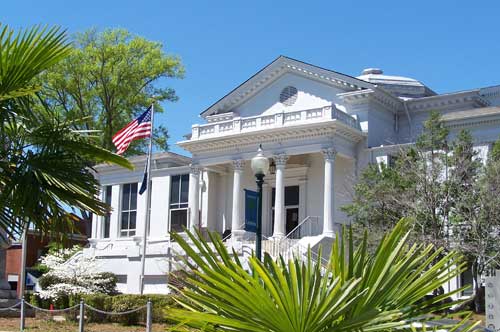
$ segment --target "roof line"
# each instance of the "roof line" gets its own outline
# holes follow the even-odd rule
[[[210,109],[225,98],[227,97],[237,90],[245,84],[261,73],[266,69],[281,59],[286,59],[317,68],[318,69],[327,71],[356,81],[360,83],[365,86],[369,86],[374,88],[377,86],[371,83],[346,74],[341,73],[333,70],[322,67],[303,61],[292,58],[284,55],[280,55],[267,65],[265,66],[253,75],[243,82],[212,104],[202,112],[201,111],[200,116],[202,116]]]
[[[319,69],[327,71],[332,72],[339,75],[344,76],[359,82],[363,84],[367,84],[372,86],[376,86],[377,85],[360,79],[356,77],[346,74],[338,72],[334,70],[329,69],[316,65],[300,60],[286,56],[281,55],[280,57],[282,57],[288,59],[307,65],[315,67]]]
[[[276,58],[270,63],[261,69],[253,75],[243,82],[226,94],[218,100],[208,107],[202,112],[199,114],[202,115],[215,105],[234,92],[246,83],[258,75],[262,72],[267,68],[280,59],[282,57],[281,55]]]

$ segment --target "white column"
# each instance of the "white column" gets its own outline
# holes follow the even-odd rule
[[[243,191],[241,187],[242,177],[245,164],[245,161],[240,159],[241,160],[233,160],[233,171],[234,169],[233,178],[233,191],[232,202],[233,200],[232,209],[232,217],[231,228],[232,234],[238,233],[242,233],[243,231],[244,222],[242,216],[242,206],[241,206]]]
[[[200,219],[199,216],[199,177],[201,169],[199,165],[190,165],[189,192],[188,200],[189,214],[189,229],[192,231],[198,228]]]
[[[227,201],[227,178],[228,176],[225,172],[224,174],[220,174],[217,178],[218,183],[217,188],[217,197],[218,207],[216,223],[218,228],[221,233],[229,229],[230,225],[228,225]]]
[[[324,167],[324,202],[323,225],[323,235],[332,237],[335,236],[335,227],[334,223],[335,207],[334,201],[335,197],[334,186],[334,169],[336,153],[335,149],[329,148],[322,150],[325,160]]]
[[[273,237],[282,237],[286,235],[285,232],[286,228],[285,221],[285,199],[284,176],[284,172],[288,156],[284,154],[281,154],[274,157],[275,162],[276,166],[276,182],[275,195],[274,226],[274,230]]]

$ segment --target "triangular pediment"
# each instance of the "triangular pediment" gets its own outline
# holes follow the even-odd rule
[[[246,81],[219,100],[202,113],[202,117],[225,113],[233,112],[241,116],[252,116],[256,109],[250,110],[254,105],[260,109],[262,113],[273,108],[273,100],[279,100],[280,89],[296,84],[300,93],[311,96],[317,101],[309,104],[311,108],[318,102],[319,107],[332,102],[330,95],[340,92],[346,92],[365,89],[374,88],[372,84],[353,77],[296,60],[284,56],[280,56]],[[274,94],[279,96],[271,100],[266,94]]]

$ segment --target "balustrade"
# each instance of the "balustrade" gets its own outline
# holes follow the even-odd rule
[[[325,121],[335,119],[355,129],[360,130],[360,126],[358,120],[354,117],[332,106],[326,106],[321,108],[317,108],[298,111],[277,113],[272,115],[266,115],[247,117],[243,118],[239,117],[234,117],[233,119],[216,122],[212,122],[202,125],[194,125],[192,129],[192,139],[196,139],[212,137],[223,136],[237,133],[254,131],[266,129],[275,128]]]

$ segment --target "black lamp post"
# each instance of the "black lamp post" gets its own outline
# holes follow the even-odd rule
[[[263,153],[262,147],[260,144],[257,155],[251,160],[251,167],[256,179],[258,190],[257,218],[256,237],[256,257],[261,261],[262,253],[262,186],[264,182],[264,178],[269,170],[269,160],[265,157]]]

